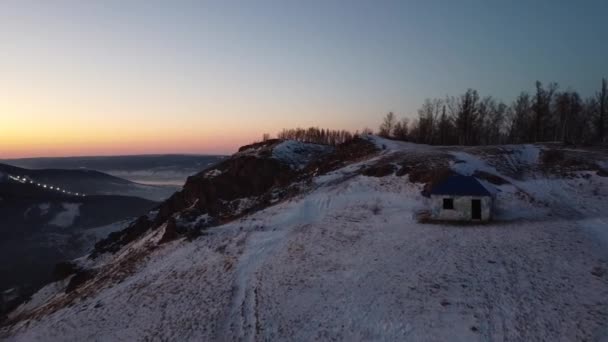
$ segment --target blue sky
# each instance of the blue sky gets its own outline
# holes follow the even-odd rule
[[[602,77],[608,76],[608,54],[607,33],[608,1],[201,1],[6,1],[0,2],[0,73],[3,79],[0,89],[0,114],[11,122],[4,134],[14,139],[4,144],[13,148],[4,155],[28,154],[26,128],[31,121],[43,122],[61,134],[63,145],[97,146],[89,151],[116,151],[129,138],[141,133],[143,138],[129,145],[151,152],[168,149],[177,152],[228,152],[265,132],[276,133],[280,128],[311,125],[335,128],[359,129],[367,126],[375,128],[383,114],[392,110],[400,116],[414,116],[424,98],[461,94],[469,87],[510,102],[521,90],[532,90],[535,80],[558,82],[563,90],[572,87],[586,96],[596,91]],[[54,125],[58,122],[74,122],[74,132]],[[45,151],[51,154],[76,153],[56,147]],[[59,138],[50,134],[48,143],[33,144],[47,146]],[[157,137],[160,131],[166,131],[166,140]],[[116,146],[103,143],[112,138]],[[124,128],[137,126],[137,133]]]

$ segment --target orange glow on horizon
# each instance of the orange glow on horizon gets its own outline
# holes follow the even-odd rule
[[[110,122],[79,122],[75,120],[48,120],[40,119],[37,123],[13,122],[7,120],[0,128],[0,159],[38,157],[149,154],[185,153],[192,154],[231,154],[241,146],[259,138],[262,134],[253,129],[249,132],[237,127],[224,126],[221,130],[218,126],[191,124],[190,128],[182,124],[173,125],[167,122],[136,123],[125,120]]]
[[[278,129],[274,127],[265,129],[254,120],[232,114],[224,115],[198,115],[187,112],[182,108],[180,113],[171,112],[166,109],[160,109],[143,106],[138,110],[150,114],[125,114],[118,105],[110,106],[99,106],[95,103],[90,104],[90,109],[83,104],[72,104],[68,105],[43,101],[37,96],[23,97],[18,102],[13,98],[0,101],[1,122],[0,127],[0,159],[38,157],[113,155],[182,153],[193,154],[231,154],[241,146],[260,138],[263,132],[275,133]],[[210,112],[218,112],[219,108],[202,108]],[[135,110],[135,105],[131,105],[128,111]]]
[[[30,92],[26,88],[18,85],[0,90],[0,159],[43,157],[184,153],[191,154],[232,154],[241,146],[258,141],[264,132],[273,136],[284,128],[319,126],[325,128],[349,129],[353,130],[367,126],[350,118],[352,127],[343,127],[340,123],[346,121],[331,113],[345,113],[349,110],[321,105],[316,108],[305,108],[296,104],[284,104],[280,102],[261,102],[246,96],[246,92],[238,91],[239,96],[209,97],[187,101],[174,94],[136,94],[132,97],[92,98],[73,89],[46,88]]]
[[[54,102],[37,95],[0,99],[0,111],[2,115],[0,129],[0,159],[42,157],[153,154],[232,154],[241,146],[260,140],[264,132],[273,136],[284,128],[319,126],[326,128],[350,129],[354,131],[354,127],[340,127],[339,123],[329,121],[329,125],[318,124],[318,118],[291,110],[292,117],[284,116],[285,109],[281,107],[262,106],[254,112],[244,102],[225,100],[213,105],[203,103],[193,108],[166,108],[145,103],[138,109],[137,103],[121,108],[119,104],[96,103],[69,103],[64,99],[62,103]],[[294,121],[293,116],[305,118]],[[198,114],[198,112],[221,114]],[[145,114],[124,114],[130,112]]]
[[[128,131],[118,131],[114,134],[102,131],[95,135],[81,134],[66,135],[60,131],[55,134],[48,134],[40,136],[24,135],[19,136],[1,135],[0,140],[0,159],[38,157],[85,156],[111,155],[152,154],[170,154],[174,153],[195,154],[230,154],[234,152],[241,146],[259,138],[257,134],[242,135],[236,138],[231,136],[205,133],[199,135],[187,134],[181,134],[177,132],[163,132],[159,130],[157,134],[145,134],[130,136]]]

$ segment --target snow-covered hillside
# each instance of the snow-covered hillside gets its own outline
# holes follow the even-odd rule
[[[608,339],[608,178],[601,176],[607,157],[606,152],[570,151],[574,156],[589,155],[577,165],[548,163],[544,146],[499,146],[483,148],[433,147],[369,137],[379,151],[324,173],[315,168],[309,181],[297,179],[300,191],[265,208],[208,229],[195,239],[177,238],[161,244],[169,222],[147,231],[115,252],[78,260],[80,267],[90,270],[74,291],[63,291],[81,273],[46,287],[31,300],[13,313],[0,336],[11,341],[155,340],[196,341],[328,340],[435,341],[485,341],[490,340],[603,341]],[[422,195],[425,185],[418,181],[440,166],[462,174],[477,174],[497,198],[497,221],[484,225],[461,226],[417,223],[415,213],[428,207],[428,199]],[[289,164],[303,170],[293,154],[289,154]]]

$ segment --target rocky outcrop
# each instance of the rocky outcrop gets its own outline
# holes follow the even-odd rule
[[[86,269],[79,269],[70,280],[68,284],[65,289],[65,293],[69,293],[72,292],[91,279],[95,276],[95,274],[94,270]]]
[[[96,243],[93,251],[90,255],[90,258],[94,258],[106,252],[115,252],[125,245],[142,235],[153,227],[153,222],[146,216],[141,216],[126,228],[120,231],[111,233],[104,239]]]
[[[58,263],[55,267],[53,274],[54,280],[59,281],[57,280],[62,280],[75,273],[81,268],[78,266],[73,262],[69,261],[65,261],[65,262]]]
[[[351,140],[337,146],[334,152],[319,159],[311,163],[308,167],[308,171],[318,174],[323,174],[345,166],[351,163],[359,161],[374,153],[378,152],[378,148],[373,143],[368,140],[357,137]]]
[[[391,164],[383,164],[379,165],[374,165],[367,168],[362,172],[363,175],[371,177],[384,177],[390,175],[394,173],[396,169],[396,166]]]
[[[188,178],[182,190],[177,192],[157,207],[157,213],[152,216],[142,216],[123,231],[114,233],[96,244],[92,259],[105,252],[115,252],[139,236],[166,223],[164,236],[161,241],[165,242],[180,236],[196,237],[201,229],[230,220],[278,201],[293,193],[289,187],[296,182],[340,167],[347,163],[376,151],[374,145],[360,138],[334,148],[327,146],[274,139],[241,147],[238,153],[216,165]]]

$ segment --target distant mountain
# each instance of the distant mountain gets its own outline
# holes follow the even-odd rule
[[[58,195],[65,190],[66,192],[90,195],[116,195],[135,196],[157,201],[167,198],[176,190],[175,187],[147,185],[137,183],[101,172],[93,170],[59,169],[27,169],[6,164],[0,164],[0,174],[4,174],[3,178],[11,177],[25,179],[27,183],[37,186],[44,192],[50,192]],[[31,192],[33,188],[24,187],[20,190]],[[50,191],[52,186],[54,191]],[[55,190],[59,188],[60,192]],[[49,194],[43,196],[52,196]]]
[[[132,156],[104,156],[82,157],[42,158],[13,159],[0,161],[8,164],[31,169],[59,169],[98,170],[119,177],[125,178],[139,183],[154,184],[167,184],[181,187],[188,176],[192,175],[223,160],[226,156],[206,155],[134,155]]]
[[[32,171],[0,164],[0,261],[0,291],[14,289],[16,299],[30,294],[43,284],[51,280],[55,265],[60,262],[82,256],[98,241],[113,231],[121,229],[129,223],[129,219],[142,215],[156,206],[157,202],[136,197],[113,195],[98,195],[76,196],[71,190],[69,194],[62,189],[93,190],[113,184],[115,191],[130,186],[131,182],[97,172],[82,171],[40,170]],[[34,179],[60,185],[60,189],[39,186],[27,179]],[[8,309],[5,298],[0,298],[0,314],[4,306]]]

